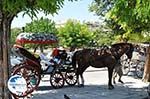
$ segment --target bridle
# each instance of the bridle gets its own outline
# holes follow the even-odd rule
[[[120,59],[121,56],[118,50],[122,49],[123,48],[116,49],[111,47],[110,49],[112,56],[114,56],[116,60]],[[126,46],[127,50],[123,53],[127,54],[130,50],[131,48],[131,45],[126,45],[127,47]],[[128,46],[129,46],[129,47],[128,48]]]

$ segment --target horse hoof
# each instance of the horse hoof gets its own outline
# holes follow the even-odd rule
[[[84,84],[80,84],[80,85],[77,86],[79,87],[84,87]]]
[[[121,80],[117,81],[123,84],[125,83]]]
[[[84,87],[84,84],[81,84],[81,87]]]
[[[114,86],[109,86],[108,89],[110,90],[114,89]]]
[[[113,83],[116,84],[115,80]]]

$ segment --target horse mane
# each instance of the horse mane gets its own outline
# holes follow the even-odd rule
[[[131,48],[130,49],[134,50],[134,45],[131,43],[126,43],[120,42],[122,43],[116,43],[112,45],[111,44],[111,48],[112,48],[116,47],[115,48],[122,46],[127,45]],[[119,49],[120,48],[118,48],[118,49]]]
[[[120,42],[122,43],[116,43],[112,45],[111,46],[111,47],[115,47],[128,44],[129,45],[133,45],[130,43],[126,43]]]

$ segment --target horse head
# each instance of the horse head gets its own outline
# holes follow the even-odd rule
[[[119,58],[124,54],[126,54],[129,59],[133,58],[132,57],[132,54],[134,50],[134,45],[130,43],[117,43],[115,44],[114,44],[110,47],[113,49],[113,53],[116,53],[116,57]]]
[[[130,43],[127,43],[127,49],[128,49],[125,54],[126,54],[129,59],[133,58],[132,57],[132,54],[134,50],[134,45]]]

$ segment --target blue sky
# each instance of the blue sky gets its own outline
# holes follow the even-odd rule
[[[89,4],[94,0],[80,0],[76,2],[69,2],[66,0],[65,3],[65,4],[62,9],[58,11],[58,14],[56,14],[53,16],[50,15],[46,16],[42,13],[39,13],[38,16],[39,18],[42,17],[48,18],[54,20],[56,22],[63,22],[67,20],[68,19],[76,19],[82,21],[95,21],[99,20],[97,16],[93,15],[95,14],[88,11]],[[21,27],[25,26],[26,23],[30,23],[31,22],[31,18],[30,17],[26,15],[23,17],[21,12],[20,14],[19,12],[18,17],[14,18],[14,19],[12,23],[12,28],[17,27]]]

